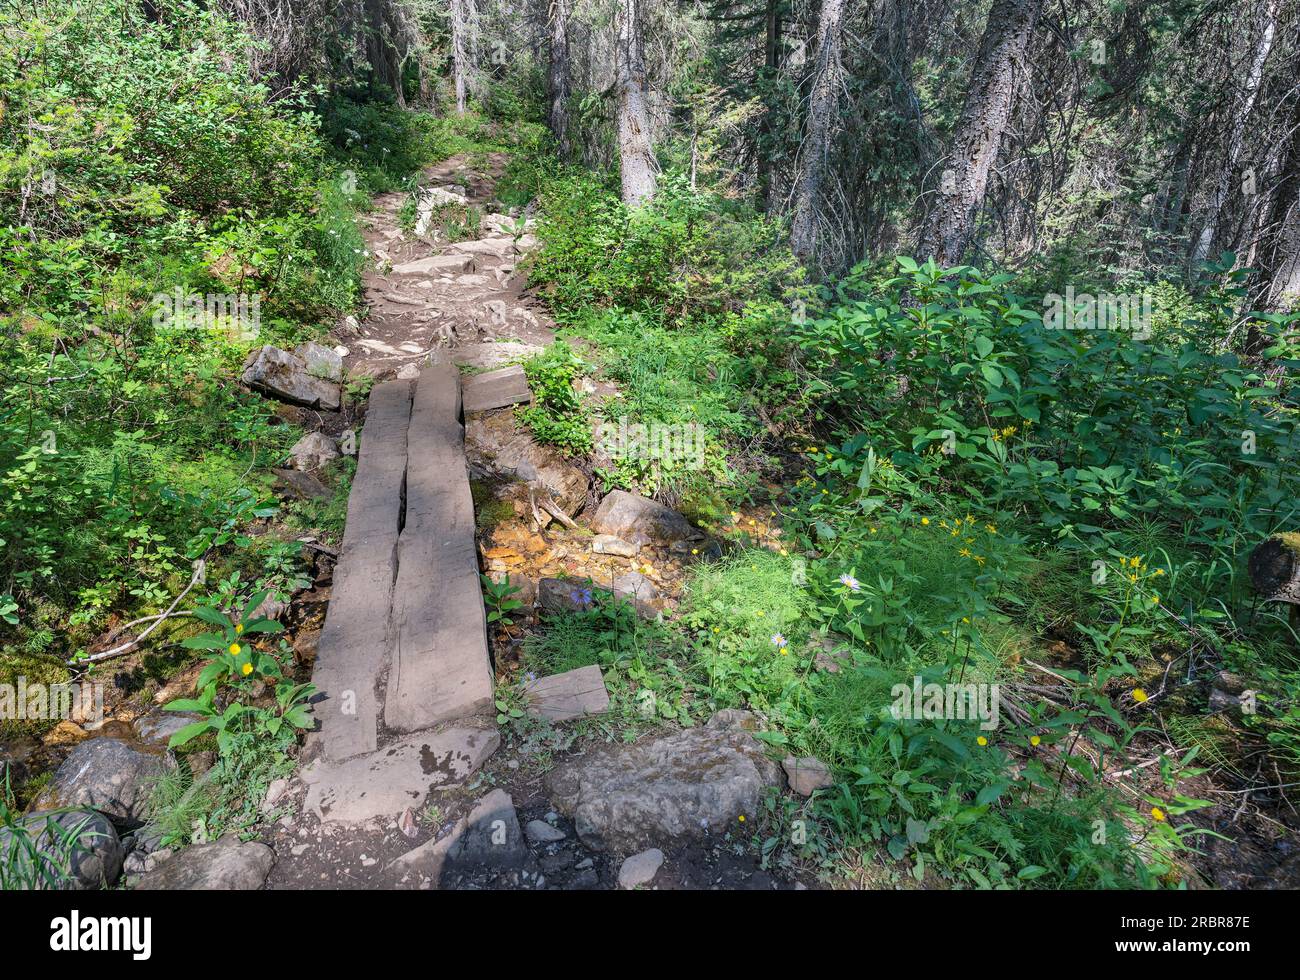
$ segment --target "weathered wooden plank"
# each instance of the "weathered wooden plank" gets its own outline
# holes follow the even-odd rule
[[[373,388],[361,437],[357,471],[349,495],[347,521],[312,679],[324,696],[315,706],[327,758],[337,761],[376,750],[378,725],[377,681],[384,664],[389,642],[389,614],[395,575],[411,405],[410,384],[392,381]]]
[[[425,366],[417,384],[407,444],[406,522],[398,543],[398,574],[393,596],[391,665],[385,701],[384,721],[391,730],[410,732],[482,710],[491,705],[493,684],[487,645],[486,620],[478,576],[473,506],[464,459],[459,374],[451,363]]]
[[[599,666],[592,665],[537,679],[527,684],[525,690],[529,713],[551,721],[565,721],[609,711],[610,701]]]
[[[465,413],[485,411],[531,401],[532,397],[523,367],[517,365],[466,377],[462,382],[463,409]]]

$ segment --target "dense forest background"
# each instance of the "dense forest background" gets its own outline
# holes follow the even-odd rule
[[[1300,766],[1300,663],[1287,592],[1264,596],[1250,583],[1249,554],[1272,535],[1295,532],[1299,479],[1294,388],[1300,296],[1300,0],[769,0],[680,3],[667,0],[0,0],[0,679],[103,676],[103,651],[130,650],[151,678],[168,673],[187,625],[166,612],[206,591],[224,608],[256,590],[289,598],[304,586],[301,531],[338,536],[354,460],[339,461],[331,500],[274,502],[270,471],[302,433],[235,380],[254,342],[236,330],[158,330],[155,298],[178,290],[259,297],[261,345],[313,340],[362,308],[361,274],[371,256],[354,220],[383,192],[419,193],[421,168],[455,154],[503,162],[496,200],[536,228],[541,245],[524,270],[565,336],[528,370],[549,392],[521,417],[538,440],[586,460],[595,419],[571,384],[597,361],[633,422],[701,426],[707,440],[702,469],[601,460],[593,487],[633,489],[742,538],[738,507],[780,514],[786,542],[702,571],[657,667],[633,673],[686,725],[707,706],[752,705],[774,718],[775,740],[825,759],[839,779],[822,811],[838,856],[876,845],[966,885],[1179,885],[1195,837],[1211,850],[1243,791],[1259,813],[1257,883],[1281,866],[1269,848]],[[945,728],[876,719],[893,677],[967,675],[1025,685],[1013,710],[1017,747],[977,754]],[[781,654],[832,635],[856,646],[862,669],[823,676]],[[1114,786],[1117,764],[1151,783]],[[363,402],[369,381],[349,378],[349,398]],[[274,519],[291,534],[251,533]],[[1138,318],[1104,320],[1108,303]],[[1142,770],[1129,754],[1164,760]]]

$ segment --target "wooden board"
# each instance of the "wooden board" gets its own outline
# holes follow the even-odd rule
[[[402,490],[407,458],[407,433],[411,409],[410,385],[390,380],[373,388],[361,437],[357,471],[350,491],[346,526],[312,679],[323,695],[315,705],[315,717],[320,721],[325,753],[330,760],[342,760],[375,750],[377,743],[377,682],[385,662],[389,641],[389,611],[397,567],[396,556],[402,507]]]
[[[426,365],[417,384],[407,444],[406,521],[398,542],[397,579],[393,595],[391,661],[384,711],[385,724],[395,731],[410,732],[483,710],[492,704],[493,683],[476,551],[473,505],[464,458],[459,374],[452,364]]]

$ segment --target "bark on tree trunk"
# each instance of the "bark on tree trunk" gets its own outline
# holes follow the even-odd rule
[[[1294,307],[1300,297],[1300,95],[1293,94],[1289,119],[1289,137],[1282,146],[1274,172],[1277,176],[1261,223],[1256,253],[1250,264],[1257,270],[1251,293],[1256,308],[1281,311]],[[1265,337],[1254,334],[1247,343],[1248,353],[1257,353],[1264,347]],[[1291,64],[1291,78],[1300,72],[1300,55]]]
[[[450,9],[451,18],[453,70],[456,108],[457,114],[463,116],[467,110],[467,91],[469,84],[470,75],[473,70],[471,55],[471,34],[473,15],[472,0],[451,0]]]
[[[1042,6],[1042,0],[994,0],[968,85],[965,103],[956,128],[935,204],[926,221],[918,243],[918,258],[934,257],[941,265],[953,265],[961,261],[970,245],[977,213],[984,199],[989,179],[1011,116],[1016,86],[1023,70],[1028,42]]]
[[[757,180],[759,196],[765,211],[771,210],[773,184],[771,163],[768,155],[772,149],[769,145],[775,130],[773,117],[776,110],[774,104],[768,107],[760,123],[759,145],[757,152]],[[779,74],[781,63],[781,48],[782,24],[781,11],[784,0],[766,0],[765,11],[765,37],[763,78],[773,81]]]
[[[1300,605],[1300,533],[1289,532],[1274,535],[1256,547],[1248,558],[1248,569],[1254,587],[1266,601],[1279,601]]]
[[[571,155],[571,147],[568,135],[568,104],[570,93],[569,49],[567,28],[570,11],[569,0],[552,0],[549,12],[549,63],[548,86],[549,106],[548,123],[557,140],[560,159],[567,161]]]
[[[841,26],[846,6],[845,0],[823,0],[818,23],[817,52],[813,70],[813,84],[809,105],[807,125],[801,150],[802,165],[797,184],[791,232],[792,251],[799,259],[806,261],[813,256],[817,242],[819,194],[829,153],[841,81],[841,70],[839,54]]]
[[[618,135],[623,202],[633,207],[652,199],[657,186],[656,165],[652,150],[647,105],[647,86],[639,18],[639,0],[621,0],[617,41],[618,79]]]
[[[1225,161],[1211,193],[1206,220],[1192,253],[1192,263],[1194,269],[1205,261],[1218,236],[1221,213],[1228,200],[1242,151],[1246,126],[1257,98],[1262,81],[1265,64],[1272,49],[1276,28],[1278,0],[1269,0],[1264,10],[1262,28],[1244,85],[1244,99],[1239,111],[1234,116]]]

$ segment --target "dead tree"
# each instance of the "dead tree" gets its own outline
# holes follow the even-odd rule
[[[977,214],[984,201],[991,174],[1010,121],[1016,90],[1024,71],[1028,43],[1041,9],[1042,0],[994,0],[967,88],[964,106],[956,125],[936,201],[924,225],[917,247],[918,257],[933,257],[942,265],[954,265],[964,257],[972,241]]]
[[[647,103],[647,81],[642,42],[638,0],[620,0],[616,49],[618,110],[617,115],[618,140],[623,203],[632,207],[652,199],[657,187],[656,162],[652,150]]]
[[[570,80],[568,26],[570,11],[570,0],[552,0],[548,11],[549,21],[548,124],[557,141],[560,159],[567,161],[572,153],[568,133],[568,105],[570,94]]]
[[[452,63],[456,109],[457,114],[463,116],[467,110],[467,92],[472,85],[472,75],[474,70],[473,53],[473,32],[476,18],[472,0],[451,0],[450,11],[452,42]]]
[[[840,39],[846,0],[823,0],[818,23],[817,44],[807,122],[800,156],[802,164],[797,182],[791,231],[791,245],[795,255],[805,261],[811,258],[816,246],[820,192],[826,169],[833,135],[836,112],[841,88]]]

